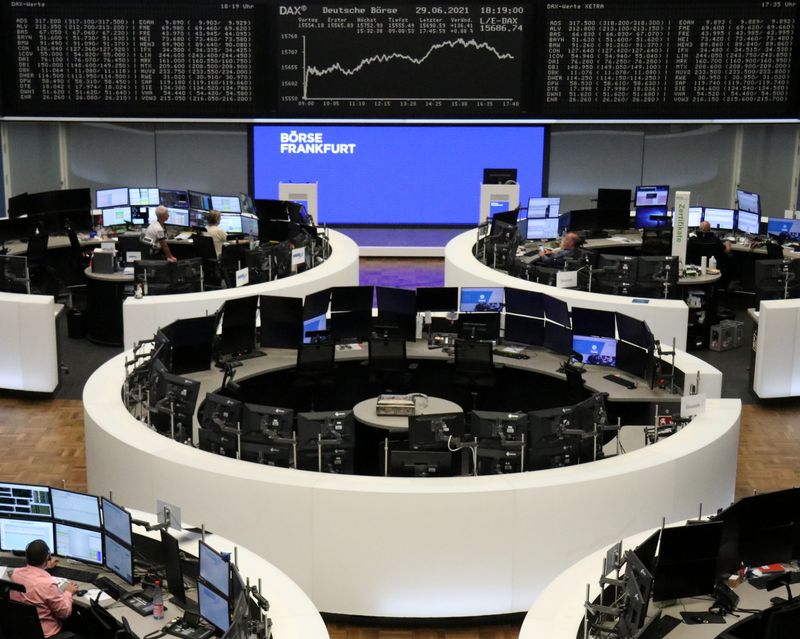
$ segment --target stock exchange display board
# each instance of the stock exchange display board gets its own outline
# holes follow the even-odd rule
[[[211,117],[227,119],[264,117],[641,119],[646,118],[796,118],[800,112],[798,50],[798,4],[794,1],[738,1],[611,0],[607,2],[490,2],[476,3],[384,2],[371,4],[354,2],[289,4],[266,0],[250,2],[78,2],[71,0],[3,1],[2,77],[3,114],[10,116],[79,117]]]

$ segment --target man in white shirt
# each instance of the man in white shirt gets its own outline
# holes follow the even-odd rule
[[[153,247],[154,251],[160,249],[162,253],[169,262],[177,262],[176,258],[173,256],[167,243],[165,230],[163,225],[169,217],[169,210],[164,206],[159,206],[156,210],[156,220],[149,225],[144,233],[144,237]]]
[[[219,211],[212,210],[208,212],[206,223],[206,235],[212,237],[217,257],[218,259],[221,255],[224,244],[227,240],[227,232],[219,226],[221,215]]]

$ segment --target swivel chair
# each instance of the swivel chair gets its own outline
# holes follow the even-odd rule
[[[379,387],[379,393],[391,392],[396,393],[407,392],[407,388],[411,380],[406,357],[406,340],[373,337],[369,339],[369,360],[368,365],[370,382]]]
[[[295,406],[309,406],[311,411],[317,410],[317,400],[320,392],[332,390],[334,383],[334,368],[335,348],[333,342],[321,342],[310,344],[303,344],[298,351],[293,385],[296,397]]]
[[[206,236],[197,234],[193,236],[192,241],[196,256],[202,260],[205,288],[216,289],[222,288],[224,285],[221,268],[217,256],[214,244],[213,238]]]
[[[492,389],[495,385],[495,373],[493,361],[493,344],[489,342],[480,342],[464,340],[456,340],[455,344],[454,377],[454,384],[464,389],[471,398],[471,410],[477,410],[478,390]]]
[[[783,249],[781,245],[773,241],[769,241],[765,243],[767,255],[767,259],[775,259],[782,260],[784,257]]]
[[[32,605],[10,600],[0,599],[0,631],[4,639],[44,639],[43,633],[36,607]]]
[[[642,244],[640,255],[645,256],[666,256],[670,255],[672,247],[672,227],[665,228],[647,228],[643,229]]]
[[[49,237],[45,232],[32,235],[29,239],[27,252],[28,266],[32,291],[43,294],[56,296],[58,292],[58,284],[55,275],[54,269],[48,264],[47,251]]]

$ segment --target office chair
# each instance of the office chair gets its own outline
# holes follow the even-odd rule
[[[672,246],[672,227],[667,228],[647,228],[643,229],[642,244],[640,255],[645,256],[667,256],[671,254]]]
[[[716,257],[720,248],[720,244],[719,240],[715,238],[708,239],[697,237],[689,238],[687,245],[687,256],[686,260],[688,264],[700,265],[702,257],[710,258]]]
[[[455,345],[454,376],[454,385],[463,388],[472,398],[472,410],[477,410],[478,391],[493,388],[495,384],[495,373],[493,361],[493,344],[489,342],[479,342],[464,340],[456,340]]]
[[[551,286],[556,286],[557,280],[557,273],[563,270],[558,268],[536,265],[534,269],[535,277],[534,276],[535,281],[541,284]]]
[[[148,259],[147,254],[143,252],[139,233],[125,233],[117,236],[117,252],[125,256],[126,262],[129,261],[127,257],[129,252],[140,252],[142,259]],[[151,247],[148,244],[148,253]]]
[[[218,259],[224,281],[228,288],[235,288],[236,284],[236,271],[246,265],[245,250],[243,246],[239,245],[229,245],[223,247],[221,255]]]
[[[776,242],[772,241],[765,242],[765,246],[767,254],[767,259],[776,259],[780,260],[784,259],[784,254],[782,246]]]
[[[368,366],[370,383],[377,385],[380,393],[402,393],[407,392],[407,388],[411,380],[406,357],[406,341],[401,339],[377,338],[373,337],[368,340],[369,352]]]
[[[163,255],[159,247],[155,245],[142,235],[139,239],[139,248],[141,252],[142,258],[146,260],[151,259],[163,259]]]
[[[316,410],[317,396],[322,391],[330,391],[334,385],[334,369],[335,347],[333,342],[320,342],[312,344],[303,344],[298,351],[293,386],[296,397],[296,406],[310,406],[310,410]]]
[[[55,275],[55,271],[48,263],[47,249],[49,240],[49,236],[45,233],[33,234],[29,239],[26,255],[28,259],[28,266],[30,277],[32,292],[36,292],[42,294],[56,296],[58,292],[58,283]]]
[[[216,289],[223,288],[224,284],[222,270],[218,260],[213,240],[210,236],[198,235],[192,236],[192,242],[196,256],[202,260],[204,279],[204,287],[210,289]]]
[[[0,599],[0,628],[4,639],[45,639],[35,606],[10,600]]]

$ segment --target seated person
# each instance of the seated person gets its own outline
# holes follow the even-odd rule
[[[51,558],[50,551],[44,540],[34,540],[25,547],[27,566],[15,569],[10,577],[12,581],[26,587],[26,593],[11,591],[12,600],[36,606],[44,637],[48,639],[81,639],[77,634],[63,630],[62,622],[71,616],[73,605],[73,594],[79,589],[77,584],[69,582],[64,586],[63,593],[59,588],[54,579],[45,569],[55,567],[59,560]]]
[[[144,239],[152,245],[154,254],[159,252],[170,262],[177,262],[176,258],[172,254],[166,239],[166,232],[163,225],[169,217],[169,210],[164,206],[159,206],[156,210],[156,220],[151,223],[144,232]]]
[[[689,238],[687,245],[687,262],[699,265],[701,257],[715,258],[721,274],[720,287],[726,288],[732,279],[738,279],[736,265],[733,254],[731,241],[722,241],[720,237],[711,230],[711,224],[707,221],[702,221],[693,237]]]
[[[581,236],[575,232],[567,232],[563,238],[560,247],[554,250],[546,249],[542,249],[539,253],[539,258],[536,265],[556,268],[563,268],[566,261],[574,257],[576,249],[583,243]]]
[[[224,245],[227,240],[227,232],[219,226],[221,215],[219,211],[213,210],[207,214],[205,235],[211,237],[213,240],[217,258],[221,256],[222,250]]]

